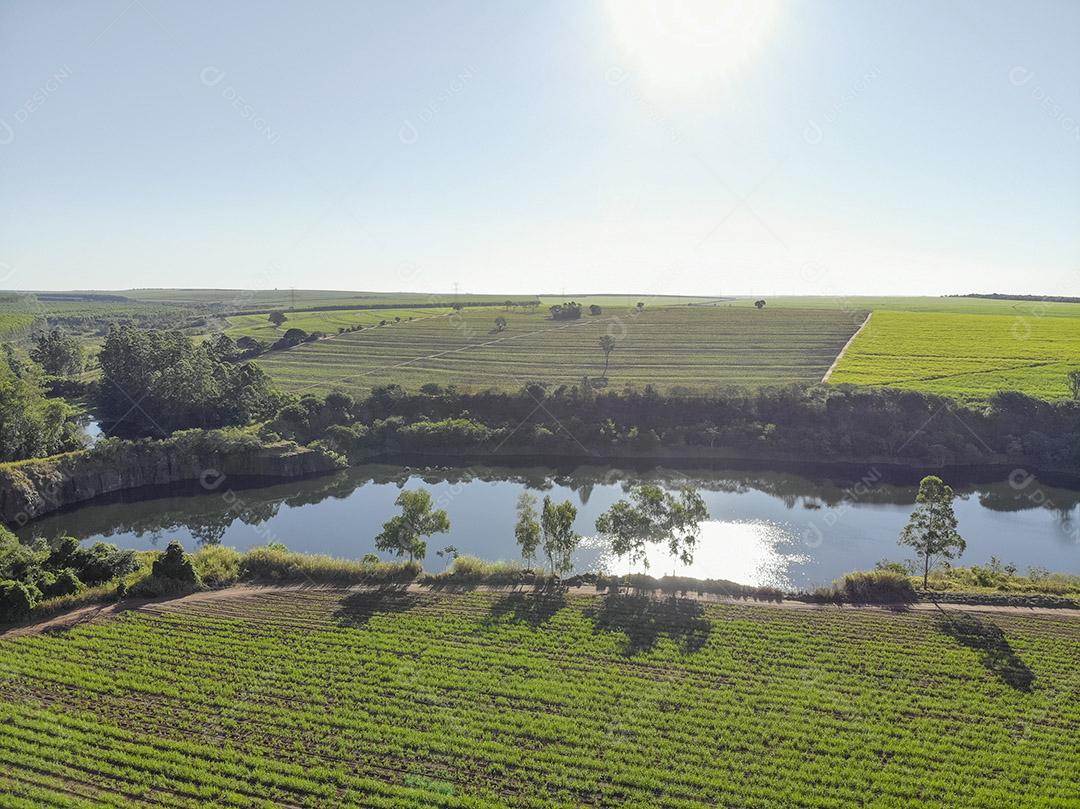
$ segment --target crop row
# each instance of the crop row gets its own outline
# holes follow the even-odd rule
[[[524,597],[480,593],[415,597],[293,591],[158,610],[66,633],[0,643],[0,706],[7,705],[0,741],[0,771],[8,775],[27,750],[38,749],[44,770],[19,789],[50,789],[51,781],[173,805],[203,798],[238,806],[262,796],[275,805],[432,805],[671,805],[807,806],[1019,803],[1034,797],[1064,806],[1075,785],[1080,756],[1072,743],[1080,724],[1076,703],[1078,622],[1008,617],[985,629],[988,638],[1007,637],[997,655],[1032,670],[1034,686],[1022,691],[1001,681],[997,664],[945,633],[928,616],[796,611],[726,605],[659,615],[650,637],[634,641],[639,604],[633,600],[573,597],[538,610]]]

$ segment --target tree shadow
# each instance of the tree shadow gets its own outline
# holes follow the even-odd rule
[[[374,615],[382,613],[403,612],[413,607],[420,600],[417,594],[408,592],[406,585],[385,585],[377,588],[353,591],[340,602],[332,616],[343,626],[357,628],[365,626]]]
[[[566,603],[565,590],[560,587],[538,589],[530,591],[518,591],[505,594],[494,603],[491,609],[490,623],[505,620],[526,624],[534,628],[549,621]]]
[[[586,612],[598,630],[625,633],[627,640],[623,651],[627,656],[651,649],[663,635],[677,642],[685,653],[696,652],[704,646],[711,632],[711,624],[704,614],[703,605],[697,601],[672,597],[660,599],[644,595],[622,594],[611,592],[602,600],[602,605]]]
[[[1001,629],[993,623],[970,614],[944,613],[938,624],[938,629],[964,646],[982,652],[981,664],[1007,685],[1019,691],[1029,692],[1036,677],[1012,648]]]

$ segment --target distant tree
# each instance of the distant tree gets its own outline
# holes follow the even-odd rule
[[[611,543],[612,551],[618,556],[628,556],[632,564],[641,561],[647,566],[647,551],[650,544],[666,544],[670,554],[685,564],[691,564],[700,528],[700,523],[708,518],[708,511],[700,495],[690,487],[683,487],[677,497],[652,484],[637,486],[630,494],[630,500],[620,500],[598,518],[596,524],[597,533]]]
[[[1068,382],[1072,395],[1074,399],[1080,400],[1080,370],[1075,370],[1068,373]]]
[[[86,360],[82,346],[76,338],[63,334],[58,328],[37,336],[34,347],[29,351],[31,359],[40,364],[48,374],[59,376],[68,376],[80,374],[84,369]]]
[[[645,307],[645,303],[640,301],[636,304],[636,308],[638,312],[639,312],[643,311]]]
[[[514,305],[513,300],[508,299],[503,302],[504,308],[506,311],[510,311]]]
[[[616,339],[610,335],[604,335],[599,338],[599,343],[604,356],[605,365],[603,375],[606,379],[609,365],[610,355],[615,350],[616,344]]]
[[[463,305],[460,303],[453,303],[451,307],[453,311],[458,312],[459,312],[463,309]]]
[[[589,306],[590,315],[596,316],[602,314],[602,309],[598,304],[593,304]]]
[[[537,499],[529,493],[523,491],[519,496],[517,503],[517,522],[515,528],[515,538],[528,567],[531,568],[540,542],[541,534],[541,529],[536,508]]]
[[[914,511],[899,538],[899,543],[914,548],[917,555],[923,562],[924,574],[923,588],[928,587],[928,574],[936,558],[952,559],[962,554],[966,546],[965,540],[957,532],[957,521],[952,504],[955,495],[953,489],[936,476],[925,476],[920,483]]]
[[[572,301],[561,304],[552,305],[549,310],[553,320],[575,320],[581,317],[582,308],[580,304]]]
[[[269,314],[268,319],[276,328],[279,328],[289,319],[283,311],[274,311]]]
[[[555,505],[549,496],[545,496],[541,516],[541,526],[543,538],[543,549],[548,558],[553,573],[559,575],[572,570],[572,555],[582,537],[572,529],[577,515],[577,509],[569,500]]]
[[[757,299],[754,304],[757,309],[762,310],[766,305],[766,301],[763,299]]]
[[[426,557],[427,544],[424,538],[436,533],[447,533],[450,529],[450,522],[446,510],[433,510],[431,494],[425,490],[402,491],[394,503],[402,509],[402,514],[393,517],[383,525],[383,530],[375,539],[375,545],[378,550],[391,552],[399,556],[408,554],[410,561]]]
[[[507,318],[500,316],[495,318],[495,330],[499,332],[504,331],[507,327]]]

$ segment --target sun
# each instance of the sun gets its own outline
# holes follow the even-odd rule
[[[622,56],[628,62],[624,67],[637,73],[642,84],[667,91],[697,91],[720,82],[729,81],[756,56],[774,28],[778,14],[778,0],[606,0],[607,13]]]

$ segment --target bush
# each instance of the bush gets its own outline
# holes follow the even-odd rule
[[[868,572],[857,572],[848,574],[833,584],[831,594],[854,603],[910,603],[917,600],[917,595],[909,577],[891,570],[876,570]]]
[[[199,589],[195,581],[184,580],[156,575],[151,575],[137,582],[127,590],[127,595],[136,597],[151,598],[185,595]]]
[[[0,621],[5,623],[17,621],[28,617],[36,602],[40,592],[18,581],[7,580],[0,583]]]
[[[75,594],[85,587],[73,568],[66,568],[51,576],[52,580],[47,587],[41,587],[43,598],[48,599]]]
[[[192,563],[196,572],[203,583],[208,586],[220,587],[234,583],[239,579],[240,574],[241,556],[235,549],[218,545],[213,545],[202,548],[191,556]]]
[[[190,558],[185,552],[182,545],[178,541],[174,540],[169,543],[165,552],[154,561],[151,572],[151,578],[170,580],[189,585],[197,585],[201,583],[199,576],[194,567]]]

